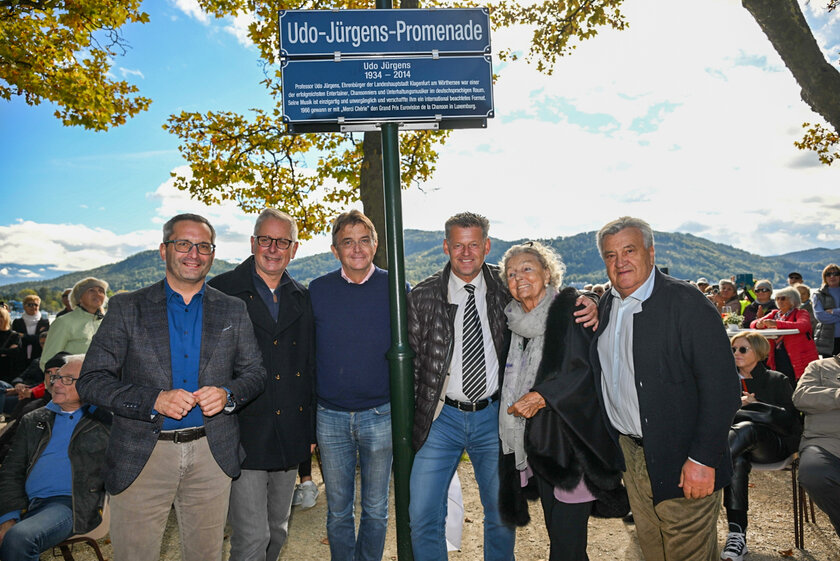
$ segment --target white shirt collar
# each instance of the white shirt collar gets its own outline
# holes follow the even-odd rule
[[[652,292],[654,285],[655,273],[656,267],[654,266],[651,270],[650,274],[643,284],[626,298],[632,298],[638,301],[643,302],[649,298]],[[621,301],[625,301],[613,286],[611,289],[612,294]]]
[[[484,289],[485,281],[482,268],[476,276],[471,281],[465,281],[450,271],[450,277],[448,286],[450,294],[454,295],[459,291],[464,289],[465,284],[470,284],[474,286],[476,292],[480,292]]]

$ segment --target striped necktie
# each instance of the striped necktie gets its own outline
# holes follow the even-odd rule
[[[484,394],[486,390],[486,370],[482,330],[476,305],[474,293],[475,287],[471,284],[467,284],[463,287],[469,293],[464,312],[462,339],[462,391],[469,400],[473,402],[478,401]]]

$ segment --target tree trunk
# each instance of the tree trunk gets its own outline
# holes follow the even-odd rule
[[[360,199],[363,204],[364,214],[374,223],[379,241],[379,245],[373,263],[382,268],[387,268],[387,254],[385,240],[384,183],[383,179],[381,132],[376,131],[364,132],[363,147],[364,156],[360,172]]]
[[[801,99],[822,117],[840,134],[840,72],[827,62],[812,33],[796,0],[742,0],[742,5],[750,12],[783,60],[801,88]]]
[[[381,132],[364,132],[363,147],[364,156],[360,172],[360,199],[363,204],[364,213],[373,223],[376,229],[379,240],[379,246],[373,262],[381,268],[387,268],[387,255],[385,239],[384,185],[383,180],[382,153]],[[419,0],[403,0],[400,4],[400,8],[411,9],[419,8]]]

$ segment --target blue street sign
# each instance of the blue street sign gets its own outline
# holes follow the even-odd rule
[[[289,123],[306,122],[330,122],[337,123],[399,121],[437,121],[456,118],[476,118],[485,119],[493,116],[492,86],[492,69],[490,56],[450,56],[437,59],[430,57],[386,57],[335,61],[331,60],[288,60],[282,70],[284,120]]]
[[[281,11],[279,15],[280,58],[307,58],[326,56],[333,57],[339,52],[341,57],[366,55],[440,53],[459,53],[490,54],[489,14],[486,8],[468,9],[313,10]]]

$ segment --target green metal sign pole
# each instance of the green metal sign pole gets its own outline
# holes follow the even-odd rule
[[[389,274],[392,345],[387,354],[390,367],[391,410],[394,465],[394,481],[398,560],[403,561],[413,561],[409,523],[410,472],[413,460],[413,451],[411,443],[414,409],[413,368],[412,359],[414,354],[408,343],[402,216],[398,127],[397,123],[385,123],[381,127],[385,212],[386,244]],[[391,0],[376,0],[376,9],[391,9]]]
[[[394,466],[394,480],[398,560],[403,561],[413,561],[408,515],[410,474],[413,460],[413,450],[411,440],[414,411],[413,364],[414,353],[408,344],[402,219],[399,161],[398,124],[390,123],[382,125],[382,152],[384,179],[386,238],[389,269],[392,345],[387,354],[390,366],[391,408]]]

